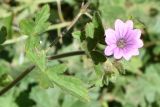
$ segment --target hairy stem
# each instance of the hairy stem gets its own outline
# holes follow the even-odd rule
[[[37,65],[32,65],[30,66],[25,70],[14,80],[8,85],[5,87],[0,91],[0,96],[1,96],[7,92],[13,87],[26,76],[28,75],[26,74],[29,74],[36,66]],[[81,55],[85,55],[85,52],[83,51],[72,51],[74,52],[70,52],[61,54],[48,57],[48,60],[54,60],[58,59],[63,58],[74,56]]]
[[[73,51],[75,52],[70,52],[62,54],[52,56],[48,57],[48,60],[53,60],[57,59],[62,58],[73,56],[80,55],[84,55],[86,53],[83,51]]]
[[[1,96],[7,92],[13,87],[26,76],[37,66],[35,65],[33,65],[29,67],[23,72],[14,80],[8,85],[1,90],[0,92],[0,96]],[[87,9],[89,5],[89,2],[87,3],[84,5],[83,4],[80,11],[71,23],[68,24],[70,24],[69,27],[67,22],[59,27],[68,26],[67,29],[62,32],[62,36],[64,36],[64,34],[66,34],[75,24],[83,14],[85,14]],[[48,57],[48,60],[53,60],[67,57],[79,55],[85,55],[85,52],[83,51],[73,51],[75,52],[71,52],[57,55]],[[50,47],[51,47],[59,41],[60,37],[58,36],[53,43],[51,43]],[[53,26],[48,29],[48,30],[55,29],[55,27]],[[63,18],[62,14],[59,14],[61,19],[62,21],[63,19]],[[58,5],[62,5],[58,3],[60,3],[60,0],[57,0]],[[61,11],[61,7],[58,6],[59,10],[60,8],[59,12]],[[11,43],[13,43],[18,40],[14,40],[14,42],[9,42]]]
[[[57,6],[59,17],[62,23],[63,21],[64,23],[64,18],[62,13],[61,4],[61,0],[57,0]]]
[[[29,36],[24,35],[17,38],[15,38],[8,40],[7,40],[1,45],[4,45],[2,46],[11,44],[15,43],[26,40],[28,37]],[[72,23],[70,22],[62,22],[64,23],[60,23],[49,26],[49,28],[44,32],[52,30],[57,29],[63,28],[68,26]],[[18,27],[16,28],[19,29]],[[17,30],[19,31],[21,30]]]
[[[82,6],[79,13],[77,15],[73,20],[69,26],[62,32],[62,38],[69,30],[70,32],[70,30],[76,23],[83,14],[85,14],[88,7],[90,3],[88,2],[84,5],[82,5]],[[60,37],[59,36],[51,43],[49,48],[51,48],[53,46],[59,41]],[[47,50],[49,50],[48,48]]]
[[[147,42],[144,44],[145,49],[146,48],[150,47],[154,45],[160,45],[160,41],[158,39],[157,41],[153,41]]]
[[[1,90],[0,92],[0,96],[4,94],[14,86],[28,74],[35,68],[35,65],[33,65],[29,67],[23,72],[14,80],[8,85]]]

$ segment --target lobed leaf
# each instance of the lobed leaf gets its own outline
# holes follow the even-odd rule
[[[0,30],[0,44],[3,44],[1,43],[5,42],[7,35],[7,31],[6,27],[3,26]]]

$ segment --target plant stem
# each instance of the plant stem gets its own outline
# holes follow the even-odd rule
[[[83,14],[85,14],[88,7],[90,3],[88,2],[84,5],[82,5],[82,6],[79,13],[77,15],[73,20],[69,26],[62,32],[62,38],[69,30],[70,32],[70,30],[75,24]],[[50,44],[49,48],[51,48],[53,46],[59,41],[60,37],[59,36]],[[48,48],[47,50],[49,50]]]
[[[0,96],[2,96],[4,94],[14,86],[28,74],[35,68],[35,65],[33,65],[29,67],[23,72],[14,80],[8,85],[0,91]]]
[[[62,54],[52,56],[48,57],[48,60],[53,60],[57,59],[62,58],[73,56],[80,55],[84,55],[86,53],[83,51],[73,51],[75,52],[70,52]]]
[[[8,85],[1,90],[0,92],[0,96],[1,96],[7,92],[13,87],[26,76],[28,75],[26,74],[29,74],[36,66],[37,65],[32,65],[29,67],[24,71],[14,80]],[[85,55],[85,52],[83,51],[72,51],[74,52],[70,52],[61,54],[48,57],[48,60],[53,60],[63,58],[74,56],[81,55]]]
[[[70,25],[72,23],[70,22],[64,22],[62,23],[54,24],[50,26],[49,27],[45,32],[48,31],[52,30],[57,29],[63,28]],[[19,41],[23,41],[27,39],[29,37],[25,35],[22,36],[18,37],[19,38],[15,38],[8,40],[7,40],[1,45],[7,45],[19,42]],[[18,29],[20,28],[16,28]],[[20,30],[18,30],[18,31],[19,31]]]
[[[150,47],[154,45],[160,45],[160,41],[158,39],[157,41],[153,41],[147,42],[144,44],[145,49],[146,48]]]
[[[51,30],[63,28],[68,26],[72,23],[70,22],[65,22],[57,24],[56,24],[49,26],[50,27],[46,30],[49,31]]]
[[[1,90],[0,92],[0,96],[1,96],[7,92],[20,81],[36,67],[36,65],[33,65],[29,67],[23,72],[14,80],[8,85]],[[64,36],[64,34],[66,34],[75,24],[82,15],[85,14],[86,11],[89,5],[89,2],[84,5],[82,5],[80,12],[78,14],[72,22],[71,22],[69,26],[68,25],[68,23],[64,23],[66,24],[62,23],[65,24],[60,26],[60,27],[67,26],[68,26],[67,28],[67,29],[62,32],[62,36]],[[83,51],[73,51],[75,52],[71,52],[57,55],[48,57],[48,60],[53,60],[67,57],[79,55],[85,55],[85,52]],[[60,37],[57,37],[53,43],[51,43],[50,47],[51,47],[59,41]],[[56,28],[58,27],[51,26],[53,27],[48,28],[47,32],[49,30],[51,30]],[[18,41],[16,40],[13,41],[6,44],[8,44],[13,43]],[[59,1],[61,0],[57,0],[57,4]],[[60,6],[59,8],[61,8]],[[62,19],[62,16],[61,17]],[[19,39],[18,40],[19,42]]]
[[[57,6],[59,17],[62,23],[63,21],[64,23],[64,18],[62,13],[61,4],[61,0],[57,0]]]

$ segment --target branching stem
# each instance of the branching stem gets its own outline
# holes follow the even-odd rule
[[[36,66],[37,65],[32,65],[30,66],[25,70],[14,80],[8,85],[1,90],[0,92],[0,96],[1,96],[7,92],[13,87],[20,81],[30,73]],[[85,55],[85,52],[83,51],[72,51],[74,52],[70,52],[61,54],[48,57],[48,60],[54,60],[58,59],[63,58],[74,56],[81,55]]]

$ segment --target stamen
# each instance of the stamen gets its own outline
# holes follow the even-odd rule
[[[126,44],[126,41],[122,38],[118,40],[117,43],[116,43],[119,48],[124,48]]]

